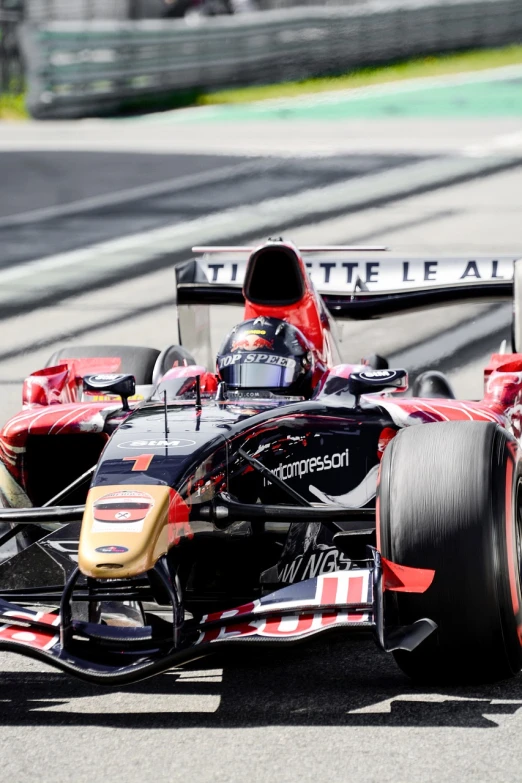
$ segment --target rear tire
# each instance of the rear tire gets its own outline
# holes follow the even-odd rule
[[[513,676],[522,668],[522,650],[519,632],[522,627],[522,600],[520,582],[521,519],[520,515],[521,481],[519,470],[514,458],[515,448],[505,431],[493,423],[459,421],[414,426],[401,431],[386,449],[382,462],[379,492],[378,545],[384,557],[402,565],[435,569],[435,578],[429,589],[423,594],[385,592],[385,621],[406,625],[426,616],[438,623],[438,630],[412,652],[399,651],[394,654],[399,667],[412,678],[423,681],[468,682],[491,681]]]
[[[195,360],[191,354],[182,346],[172,345],[162,351],[157,360],[153,373],[152,382],[155,384],[159,383],[164,374],[174,367],[190,366],[196,364]]]
[[[47,362],[46,367],[52,367],[69,358],[93,358],[120,357],[121,363],[118,372],[132,374],[135,378],[137,385],[157,384],[163,375],[172,367],[192,365],[197,364],[191,354],[182,346],[171,345],[162,351],[148,347],[115,345],[103,346],[76,346],[72,345],[60,349],[53,354]]]
[[[121,359],[121,363],[116,372],[128,373],[134,376],[137,385],[143,385],[152,384],[153,371],[157,360],[160,354],[159,350],[146,347],[123,345],[71,345],[60,349],[51,356],[46,366],[51,367],[56,365],[65,359],[72,358],[100,358],[117,357]]]
[[[522,260],[517,260],[514,265],[513,280],[513,310],[511,336],[512,348],[512,353],[517,353],[522,352]]]

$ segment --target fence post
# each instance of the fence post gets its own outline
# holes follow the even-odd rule
[[[7,54],[5,48],[6,29],[7,25],[4,21],[3,8],[3,0],[0,0],[0,92],[3,92],[6,88],[6,83],[8,79],[7,68]]]
[[[133,20],[140,18],[140,4],[139,0],[128,0],[128,14],[127,12],[128,19]]]

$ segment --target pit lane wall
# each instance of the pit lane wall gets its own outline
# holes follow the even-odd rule
[[[200,20],[197,26],[170,20],[62,22],[44,24],[24,23],[20,32],[27,73],[29,112],[36,118],[80,117],[113,112],[132,101],[154,98],[182,91],[279,82],[348,71],[352,68],[437,53],[522,42],[522,0],[381,0],[371,0],[361,5],[306,7]]]

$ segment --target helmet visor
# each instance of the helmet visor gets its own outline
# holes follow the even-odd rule
[[[252,354],[240,355],[229,354],[219,358],[218,367],[221,378],[231,387],[257,389],[280,389],[290,387],[299,374],[300,369],[295,360],[290,358],[272,355],[260,354]]]

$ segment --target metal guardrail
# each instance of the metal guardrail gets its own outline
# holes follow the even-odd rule
[[[276,82],[344,72],[356,66],[370,65],[435,53],[508,44],[522,40],[522,0],[434,0],[428,3],[417,0],[374,0],[361,6],[300,8],[202,20],[198,26],[187,26],[184,22],[164,20],[125,22],[57,22],[38,27],[26,22],[22,27],[22,45],[26,61],[29,88],[28,107],[34,117],[78,117],[117,110],[129,99],[166,94],[188,89],[210,89],[224,86]]]
[[[165,7],[163,0],[18,0],[24,3],[26,21],[38,23],[47,23],[53,21],[66,21],[107,20],[120,20],[150,18],[159,18],[163,15]]]
[[[20,53],[17,34],[18,26],[23,18],[23,8],[21,3],[16,0],[0,0],[0,92],[7,91],[17,92],[22,90],[23,82],[23,66]]]

